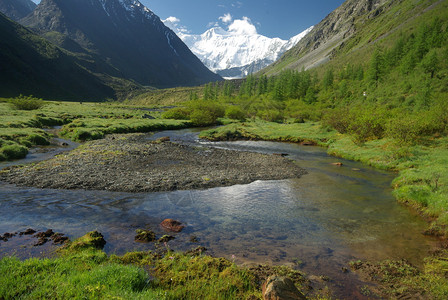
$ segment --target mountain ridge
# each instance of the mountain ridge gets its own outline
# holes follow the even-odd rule
[[[357,20],[358,17],[365,18],[373,18],[379,15],[382,11],[382,6],[391,2],[388,0],[348,0],[328,15],[311,30],[309,34],[283,55],[279,60],[260,72],[262,74],[276,74],[281,69],[293,69],[298,70],[316,67],[329,61],[334,53],[357,32],[358,24],[364,20]]]
[[[0,77],[0,93],[2,97],[14,97],[20,94],[31,95],[52,100],[83,100],[96,101],[116,98],[116,91],[105,82],[113,78],[99,78],[81,66],[78,59],[64,50],[59,48],[21,25],[9,19],[0,13],[0,55],[0,64],[1,68]]]
[[[17,21],[23,18],[32,12],[37,6],[35,3],[30,0],[0,0],[0,12],[1,12],[8,17],[15,21]]]
[[[122,77],[138,82],[139,84],[158,87],[164,87],[201,84],[211,81],[222,80],[219,76],[209,71],[178,37],[162,23],[159,17],[137,0],[42,0],[32,14],[22,19],[21,23],[44,35],[54,31],[64,35],[91,54],[104,58],[105,63],[114,71],[108,71],[108,75]],[[73,47],[67,50],[73,51]]]

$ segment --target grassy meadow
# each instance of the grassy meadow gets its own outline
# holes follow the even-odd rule
[[[105,134],[116,133],[148,132],[158,130],[184,128],[190,126],[190,121],[186,120],[182,121],[165,119],[160,118],[161,113],[157,111],[145,111],[136,106],[128,106],[116,103],[51,102],[33,98],[22,97],[11,99],[0,99],[0,161],[24,158],[31,147],[41,145],[49,145],[52,135],[44,130],[56,126],[62,126],[59,133],[61,137],[77,141],[83,141],[102,138]],[[23,104],[17,106],[18,101]],[[37,101],[36,105],[30,104]]]

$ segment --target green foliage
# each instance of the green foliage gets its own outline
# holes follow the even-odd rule
[[[14,108],[20,110],[36,110],[42,108],[45,104],[45,103],[42,99],[38,99],[32,96],[26,96],[20,95],[20,96],[9,100],[9,101]]]
[[[431,78],[434,78],[435,73],[439,70],[440,66],[439,65],[439,61],[437,51],[433,49],[427,54],[426,54],[421,63],[421,64],[423,68],[426,73],[429,73]]]
[[[367,75],[367,80],[368,80],[370,84],[375,84],[373,85],[377,86],[379,80],[383,77],[384,71],[384,59],[383,54],[379,48],[375,48],[375,50],[373,54],[372,55]]]
[[[334,82],[334,78],[333,71],[331,68],[327,70],[324,75],[322,84],[324,89],[328,89],[332,87]]]
[[[245,111],[239,106],[228,106],[225,111],[225,117],[231,119],[243,121],[246,119],[247,115]]]
[[[184,120],[188,120],[190,116],[190,112],[187,108],[181,107],[176,107],[166,111],[162,114],[162,118],[167,119]]]
[[[190,116],[190,120],[194,126],[206,126],[216,124],[218,118],[223,117],[225,113],[224,107],[218,103],[201,100],[193,101],[188,104],[189,108],[191,111]]]

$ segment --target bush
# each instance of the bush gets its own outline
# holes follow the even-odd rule
[[[338,109],[330,110],[326,112],[323,118],[323,124],[329,126],[333,128],[340,133],[344,134],[348,132],[349,124],[350,126],[350,121],[348,115],[349,115],[349,111],[346,107],[342,109]]]
[[[188,104],[191,111],[190,115],[190,119],[194,126],[206,126],[216,124],[218,118],[223,117],[225,113],[223,106],[217,103],[205,101],[195,101]]]
[[[188,109],[181,107],[177,107],[166,111],[163,113],[162,114],[162,118],[166,119],[185,120],[189,120],[190,116],[190,113]]]
[[[386,120],[386,116],[381,110],[368,108],[357,108],[352,111],[349,115],[349,120],[348,133],[352,135],[355,143],[362,144],[368,140],[379,139],[383,137],[385,129],[384,124]]]
[[[246,113],[241,107],[237,106],[229,106],[225,111],[225,117],[231,119],[243,121],[246,119],[247,115]]]
[[[284,122],[284,116],[282,112],[278,110],[274,109],[265,109],[267,110],[262,110],[257,113],[257,116],[262,119],[266,121],[273,122],[281,123]]]
[[[20,95],[20,96],[9,100],[9,102],[13,107],[14,108],[20,110],[34,110],[39,109],[44,106],[45,102],[41,99],[34,98],[33,96],[26,96]]]
[[[215,124],[217,120],[217,118],[212,114],[208,111],[195,110],[190,114],[190,119],[193,125],[196,126],[206,126]]]
[[[428,111],[419,115],[399,115],[390,120],[387,125],[386,134],[392,138],[403,144],[410,145],[417,143],[420,137],[429,136],[436,133],[443,133],[446,129],[446,125],[442,115],[443,111],[439,112],[432,110],[433,111]]]

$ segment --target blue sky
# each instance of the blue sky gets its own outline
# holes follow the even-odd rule
[[[247,20],[254,25],[258,33],[270,37],[279,37],[283,39],[287,39],[301,32],[307,28],[318,23],[327,15],[336,8],[342,4],[345,0],[227,0],[139,0],[146,6],[159,16],[162,20],[171,17],[175,17],[178,21],[178,25],[193,34],[200,34],[204,32],[213,25],[218,24],[224,28],[231,25],[233,20]],[[228,16],[224,19],[224,23],[222,16]],[[38,4],[38,0],[32,0]]]

